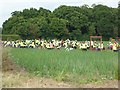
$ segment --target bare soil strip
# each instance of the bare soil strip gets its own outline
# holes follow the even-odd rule
[[[54,80],[46,78],[43,78],[30,76],[26,73],[25,72],[15,73],[8,72],[4,72],[3,75],[3,81],[2,79],[3,83],[3,87],[8,87],[23,88],[118,88],[118,82],[116,81],[106,81],[105,83],[99,84],[92,84],[76,85],[70,84],[62,82],[58,82]]]

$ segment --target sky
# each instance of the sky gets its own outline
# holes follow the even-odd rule
[[[0,0],[0,27],[2,27],[3,22],[6,22],[4,21],[11,17],[11,13],[15,11],[21,11],[26,8],[28,9],[32,7],[38,9],[40,8],[38,7],[44,7],[42,8],[48,9],[52,11],[56,8],[60,6],[61,5],[76,6],[81,6],[85,4],[89,5],[90,6],[93,4],[101,4],[106,5],[110,7],[117,8],[118,6],[118,4],[119,0]]]

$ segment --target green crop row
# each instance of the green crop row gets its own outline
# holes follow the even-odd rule
[[[49,77],[60,81],[73,82],[80,83],[84,83],[97,82],[103,80],[109,80],[118,79],[118,54],[108,50],[106,51],[99,51],[101,52],[93,51],[85,51],[77,50],[67,51],[63,49],[62,50],[58,50],[36,49],[24,49],[12,48],[10,52],[11,56],[14,59],[12,60],[21,66],[21,67],[26,69],[29,72],[36,75],[45,77]]]

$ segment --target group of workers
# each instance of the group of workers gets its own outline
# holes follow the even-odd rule
[[[98,50],[96,51],[108,49],[115,51],[118,51],[120,46],[117,42],[111,43],[113,42],[109,42],[107,45],[107,47],[103,45],[105,44],[103,42],[91,41],[85,41],[69,40],[70,39],[64,40],[58,40],[54,39],[52,40],[37,39],[33,40],[24,40],[8,41],[2,41],[2,43],[4,47],[8,47],[9,45],[9,47],[22,48],[40,48],[55,49],[55,48],[58,49],[65,48],[66,50],[81,49],[86,51],[91,48],[93,49],[91,50]]]

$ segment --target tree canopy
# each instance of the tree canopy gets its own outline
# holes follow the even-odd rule
[[[118,35],[118,8],[112,8],[101,4],[97,5],[93,4],[92,7],[87,6],[89,5],[84,5],[79,7],[75,6],[70,6],[62,5],[57,8],[52,12],[49,10],[45,9],[41,7],[38,10],[34,8],[26,9],[25,9],[22,11],[15,11],[11,13],[11,17],[3,23],[3,34],[18,34],[23,39],[32,39],[39,38],[50,39],[54,38],[61,39],[67,39],[67,38],[75,40],[75,39],[80,40],[88,40],[90,35],[102,35],[104,40],[107,40],[112,37],[113,38],[117,37]]]

